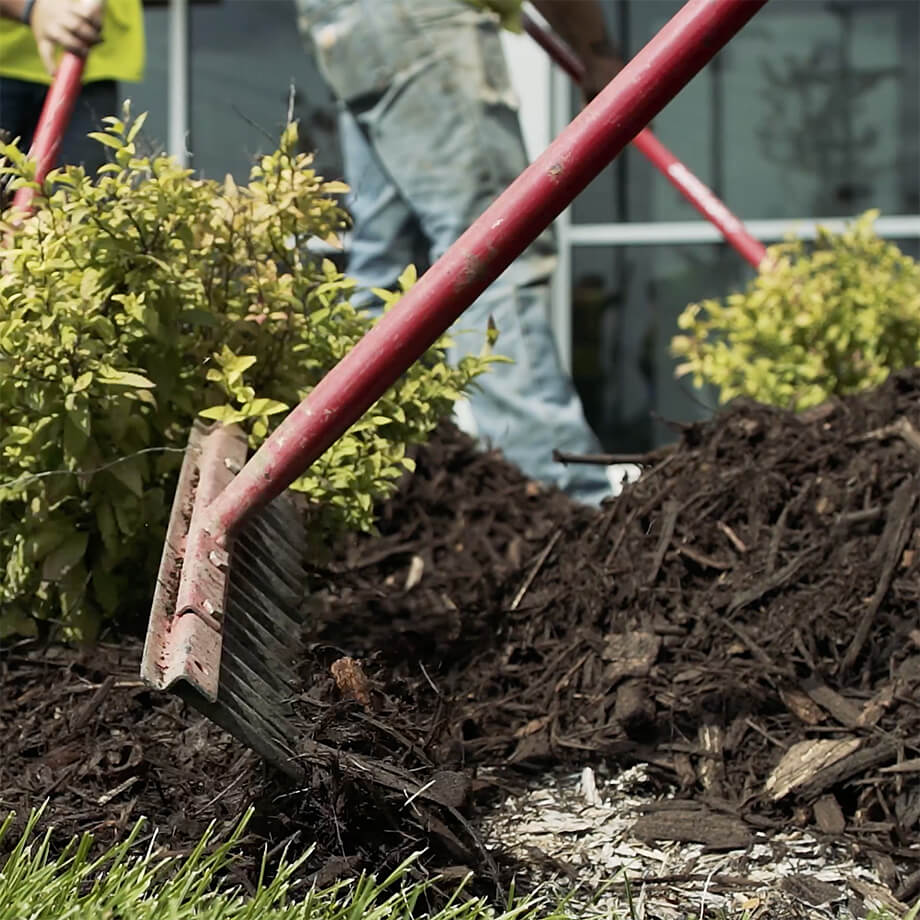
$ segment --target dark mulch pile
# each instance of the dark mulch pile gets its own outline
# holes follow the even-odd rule
[[[418,458],[418,472],[382,511],[379,536],[350,539],[317,575],[303,697],[297,706],[305,737],[341,750],[338,763],[309,763],[307,789],[294,791],[266,775],[239,747],[180,707],[132,684],[137,651],[105,651],[93,660],[6,655],[0,666],[0,797],[17,809],[49,795],[64,828],[123,826],[142,812],[169,826],[169,845],[185,847],[207,819],[230,819],[244,801],[260,797],[258,832],[274,846],[292,837],[320,843],[311,866],[324,877],[390,863],[425,845],[430,870],[475,868],[494,881],[502,872],[477,839],[474,820],[493,794],[535,771],[584,763],[647,763],[662,787],[679,787],[677,806],[641,818],[635,833],[653,839],[691,839],[717,847],[744,845],[750,831],[799,824],[827,836],[843,836],[869,854],[902,899],[912,897],[920,855],[913,845],[920,816],[920,623],[920,372],[897,374],[880,390],[799,416],[755,405],[737,405],[712,422],[686,428],[676,446],[649,458],[643,478],[600,512],[576,507],[559,494],[540,492],[494,455],[480,454],[447,425]]]
[[[65,647],[34,649],[25,644],[5,650],[0,659],[0,811],[15,810],[21,821],[30,809],[48,801],[44,824],[56,826],[62,842],[68,835],[90,831],[104,844],[121,837],[141,815],[152,819],[145,841],[156,825],[162,845],[183,852],[214,820],[234,824],[252,797],[252,781],[262,772],[256,757],[177,701],[149,691],[139,682],[140,644],[132,639],[119,646],[102,645],[84,653]]]

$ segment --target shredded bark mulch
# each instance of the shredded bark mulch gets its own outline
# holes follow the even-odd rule
[[[920,890],[920,853],[914,844],[920,813],[920,622],[920,371],[896,374],[881,389],[797,415],[753,404],[736,404],[709,422],[682,428],[677,444],[645,457],[643,477],[600,511],[577,507],[560,494],[537,489],[497,455],[483,453],[447,424],[417,457],[417,472],[381,511],[378,535],[348,538],[314,574],[303,692],[297,703],[308,782],[291,789],[234,742],[175,701],[150,693],[135,680],[140,647],[130,644],[87,652],[14,648],[0,656],[0,806],[21,811],[49,797],[49,816],[63,832],[91,829],[111,837],[144,813],[163,829],[160,841],[178,851],[189,846],[209,820],[230,821],[253,799],[259,810],[240,867],[255,870],[261,846],[318,844],[306,868],[320,880],[388,865],[426,847],[416,871],[459,875],[470,869],[499,886],[509,866],[478,839],[477,818],[495,797],[548,768],[646,763],[661,790],[678,789],[676,799],[640,818],[634,833],[651,840],[691,840],[716,849],[744,847],[754,832],[799,825],[827,838],[843,838],[875,860],[902,901]],[[309,741],[336,747],[339,759],[310,759]]]

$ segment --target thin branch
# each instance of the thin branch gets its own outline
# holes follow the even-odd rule
[[[153,447],[143,449],[131,454],[116,459],[98,467],[85,470],[74,470],[64,469],[50,470],[22,476],[6,481],[0,481],[0,489],[13,488],[19,486],[23,486],[35,481],[54,476],[63,475],[68,475],[80,477],[91,476],[109,469],[121,463],[135,458],[142,455],[153,453],[185,453],[187,448]]]

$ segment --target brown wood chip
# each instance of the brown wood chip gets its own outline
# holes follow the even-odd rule
[[[670,810],[641,816],[633,826],[632,834],[643,841],[655,841],[668,840],[701,843],[713,849],[723,850],[744,848],[750,844],[751,836],[748,826],[739,819],[713,812],[707,809],[690,809],[684,810]]]
[[[370,685],[359,661],[349,657],[342,657],[331,665],[330,670],[342,695],[347,698],[352,698],[365,707],[371,707]]]
[[[796,743],[788,750],[771,773],[765,784],[765,790],[774,801],[778,801],[793,791],[806,785],[824,770],[858,750],[862,743],[860,738],[849,737],[840,739],[829,739],[807,740]]]
[[[826,718],[825,712],[805,693],[796,689],[785,689],[780,692],[780,697],[790,712],[807,725],[813,726],[822,723]]]
[[[812,677],[802,683],[802,689],[814,703],[826,711],[841,724],[848,728],[854,728],[859,724],[862,712],[859,706],[843,697],[816,677]]]
[[[659,654],[662,642],[661,637],[655,633],[639,631],[633,631],[624,633],[611,633],[606,636],[601,658],[608,662],[604,678],[612,684],[616,683],[626,677],[643,677],[648,675]]]
[[[846,825],[844,814],[836,798],[829,794],[821,797],[813,806],[814,816],[819,828],[825,833],[839,835],[844,832]]]

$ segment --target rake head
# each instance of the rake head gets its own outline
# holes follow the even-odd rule
[[[250,516],[226,553],[207,547],[201,525],[208,505],[246,463],[246,443],[241,431],[233,426],[207,426],[196,422],[183,462],[164,545],[143,655],[142,678],[154,688],[173,692],[294,779],[303,777],[292,742],[296,736],[290,702],[298,683],[294,662],[302,645],[306,539],[303,521],[291,500],[281,495],[260,512]]]

